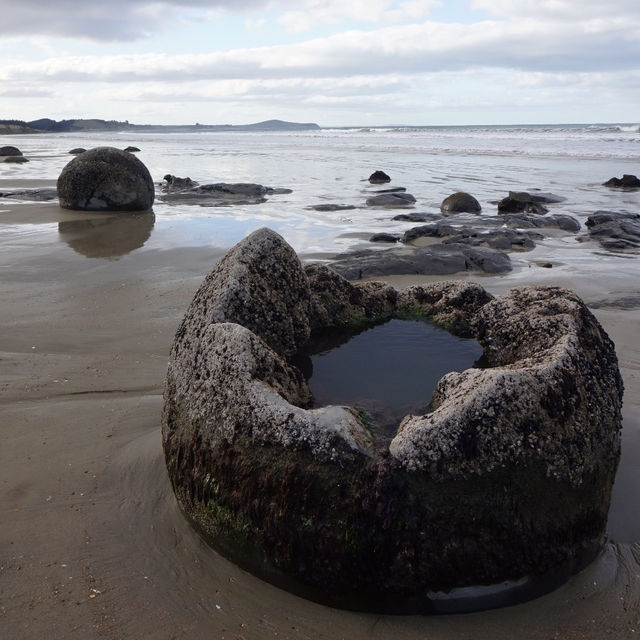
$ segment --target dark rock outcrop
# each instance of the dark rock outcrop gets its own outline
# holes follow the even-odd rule
[[[477,199],[469,193],[463,192],[456,192],[445,198],[442,202],[440,208],[443,213],[481,213],[481,206]]]
[[[127,146],[123,151],[131,153],[140,152],[140,150],[138,147],[134,146]]]
[[[149,172],[145,165],[133,155],[112,147],[99,147],[87,151],[77,156],[64,167],[57,181],[57,191],[61,207],[74,210],[117,211],[148,211],[153,206],[155,190],[153,181]]]
[[[617,250],[634,249],[640,248],[640,214],[624,212],[599,211],[588,217],[586,224],[589,230],[589,234],[592,238],[597,239],[604,248]]]
[[[624,174],[621,178],[613,177],[604,183],[603,182],[603,186],[618,188],[629,189],[633,189],[640,188],[640,180],[637,176],[630,174]]]
[[[23,154],[17,147],[13,146],[2,146],[0,149],[0,156],[23,156]]]
[[[69,151],[69,154],[74,155],[79,155],[85,152],[87,150],[84,148],[79,148],[74,148]]]
[[[171,188],[159,197],[164,201],[170,203],[189,204],[205,206],[219,206],[249,204],[259,204],[265,202],[267,195],[292,193],[290,189],[268,187],[254,183],[218,183],[190,186],[185,183],[178,182],[175,189]],[[167,174],[164,179],[168,177],[178,181],[189,180],[189,178],[185,179],[176,178]]]
[[[57,193],[56,189],[43,188],[41,189],[24,189],[0,192],[0,198],[6,198],[27,201],[38,202],[49,201],[57,199]]]
[[[344,277],[351,280],[388,275],[416,274],[429,275],[446,275],[468,271],[476,271],[488,273],[503,273],[511,270],[511,262],[508,255],[502,251],[479,247],[473,247],[459,243],[438,244],[417,248],[407,247],[384,250],[365,250],[339,255],[330,263],[331,267]]]
[[[494,249],[511,250],[515,248],[524,249],[533,249],[535,245],[535,240],[543,238],[542,234],[535,232],[521,232],[510,229],[489,230],[466,226],[458,227],[439,222],[412,228],[403,234],[402,241],[409,244],[423,237],[444,238],[443,244],[456,243],[466,244],[472,246],[487,246]]]
[[[388,208],[403,207],[412,205],[417,201],[413,195],[403,192],[392,192],[390,193],[383,193],[371,196],[365,201],[368,206],[386,207]]]
[[[377,170],[371,174],[368,179],[371,184],[380,184],[389,183],[391,180],[390,176],[383,171]]]
[[[572,216],[564,214],[553,214],[541,216],[539,215],[530,215],[523,213],[517,214],[502,214],[499,222],[513,228],[558,228],[565,231],[576,232],[581,229],[580,222]]]
[[[183,178],[175,176],[167,173],[163,178],[164,183],[163,186],[163,191],[167,192],[182,191],[191,189],[199,185],[194,181],[189,177]]]
[[[539,579],[562,578],[568,570],[594,555],[603,543],[610,493],[619,456],[622,384],[612,343],[580,299],[569,291],[552,287],[524,287],[495,300],[477,284],[444,281],[399,292],[381,283],[352,284],[322,264],[303,268],[290,247],[276,234],[263,228],[242,241],[213,269],[196,294],[177,333],[170,356],[162,421],[163,446],[171,484],[185,514],[213,546],[246,568],[278,584],[335,606],[383,611],[437,612],[444,594],[455,603],[457,588],[524,580],[535,594]],[[313,333],[410,312],[427,317],[459,333],[474,336],[484,347],[485,368],[449,373],[440,380],[428,414],[405,417],[392,441],[377,445],[357,413],[348,407],[312,407],[308,386],[290,358]]]
[[[511,191],[508,196],[498,202],[498,213],[527,213],[539,215],[543,215],[547,213],[548,209],[542,205],[540,201],[527,192],[515,192]]]
[[[370,242],[391,243],[396,243],[400,240],[399,236],[388,233],[380,232],[382,233],[377,233],[371,236],[369,239]]]
[[[321,212],[330,212],[348,210],[352,210],[356,208],[354,205],[346,205],[331,203],[322,204],[312,205],[306,208],[313,210]]]

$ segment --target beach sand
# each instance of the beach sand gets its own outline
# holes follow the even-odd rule
[[[161,449],[160,418],[166,362],[174,333],[198,285],[222,253],[209,247],[137,251],[119,258],[88,259],[50,226],[66,220],[96,217],[66,212],[51,203],[30,205],[1,202],[0,209],[1,268],[0,403],[1,412],[0,483],[0,637],[14,640],[44,638],[264,639],[269,638],[340,639],[569,639],[634,638],[640,634],[640,521],[636,502],[640,487],[640,293],[636,278],[620,273],[576,273],[572,268],[536,269],[506,277],[472,277],[494,294],[518,284],[538,283],[571,286],[588,302],[599,305],[594,312],[615,343],[625,384],[623,455],[610,520],[611,539],[597,561],[556,591],[534,601],[506,609],[456,616],[377,616],[327,608],[286,593],[245,573],[206,546],[180,514],[168,481]],[[396,278],[391,281],[398,286],[430,278]]]

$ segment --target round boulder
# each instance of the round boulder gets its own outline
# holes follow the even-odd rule
[[[468,193],[464,192],[457,192],[445,198],[441,204],[440,208],[443,213],[461,213],[465,212],[472,213],[480,213],[481,209],[481,206],[477,199]]]
[[[57,181],[57,190],[61,207],[74,210],[113,211],[145,211],[151,209],[155,195],[154,183],[146,166],[132,154],[112,147],[98,147],[85,152],[73,159],[64,167]]]
[[[22,152],[15,146],[2,146],[0,149],[0,156],[23,156]]]
[[[303,267],[292,249],[276,233],[264,228],[248,236],[222,259],[200,286],[179,328],[170,354],[162,422],[163,448],[172,486],[185,514],[210,544],[245,568],[277,584],[331,605],[367,610],[423,613],[503,604],[550,589],[594,556],[603,545],[610,496],[620,451],[622,385],[613,344],[583,302],[570,291],[554,287],[523,287],[495,299],[477,284],[457,281],[410,287],[401,293],[379,282],[351,283],[323,264]],[[450,372],[441,379],[426,414],[405,416],[392,438],[377,439],[360,413],[346,406],[314,406],[309,387],[294,358],[313,336],[404,314],[421,315],[460,335],[474,337],[484,347],[483,363],[459,373]]]

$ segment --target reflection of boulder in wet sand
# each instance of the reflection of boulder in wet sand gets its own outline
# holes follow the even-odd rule
[[[154,183],[146,166],[132,154],[112,147],[98,147],[78,155],[64,167],[57,181],[58,197],[62,208],[77,210],[100,211],[149,211],[153,205],[155,192]]]
[[[495,299],[477,284],[458,281],[411,287],[401,292],[379,282],[351,283],[324,265],[302,266],[293,250],[274,232],[261,228],[237,245],[217,264],[198,290],[176,335],[170,357],[163,415],[163,447],[172,485],[183,510],[210,543],[248,569],[294,591],[339,607],[426,613],[450,608],[505,604],[518,589],[531,596],[559,582],[596,553],[603,543],[610,495],[619,456],[622,384],[613,344],[581,300],[570,291],[554,287],[523,287]],[[305,378],[292,361],[317,334],[409,313],[428,318],[457,334],[476,338],[484,348],[483,367],[448,373],[439,382],[427,414],[405,416],[391,440],[376,442],[363,418],[347,406],[314,406]],[[493,589],[497,599],[473,601],[473,594],[485,595]]]
[[[131,252],[143,246],[150,236],[155,222],[155,215],[151,212],[120,214],[116,216],[107,216],[101,218],[74,220],[68,220],[60,222],[58,228],[61,238],[76,252],[90,258],[116,258]]]

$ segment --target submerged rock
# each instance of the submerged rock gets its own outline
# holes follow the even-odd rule
[[[72,148],[68,153],[72,155],[79,155],[85,152],[87,150],[84,148]]]
[[[369,206],[387,207],[389,208],[410,206],[416,202],[415,196],[404,192],[394,192],[396,191],[388,193],[382,193],[368,197],[365,203]]]
[[[76,210],[113,211],[148,211],[153,206],[155,190],[152,178],[146,166],[133,155],[113,147],[98,147],[85,152],[77,156],[64,167],[57,181],[57,190],[61,208]]]
[[[27,201],[34,201],[38,202],[49,201],[57,199],[57,193],[56,189],[42,188],[40,189],[22,189],[3,192],[0,192],[0,198],[6,198]]]
[[[475,197],[465,192],[457,192],[450,195],[442,201],[440,208],[443,213],[481,213],[481,205]]]
[[[292,249],[274,232],[261,228],[232,249],[204,280],[180,325],[170,355],[162,422],[163,447],[170,479],[184,513],[214,547],[249,570],[291,590],[335,606],[382,611],[437,612],[442,593],[469,586],[530,583],[535,594],[538,580],[561,575],[595,554],[603,542],[611,489],[619,456],[622,384],[612,343],[580,299],[569,291],[553,287],[524,287],[495,299],[478,285],[459,281],[412,287],[400,293],[381,283],[353,284],[322,264],[303,268]],[[443,376],[426,415],[405,417],[391,442],[376,443],[357,412],[346,406],[313,407],[308,385],[291,359],[315,333],[408,313],[428,317],[462,335],[473,335],[484,347],[485,366]]]
[[[131,153],[140,152],[140,150],[138,147],[134,146],[127,146],[123,151]]]
[[[356,208],[354,205],[346,205],[331,203],[322,204],[312,205],[306,208],[313,210],[321,212],[332,212],[337,211],[352,210]]]

